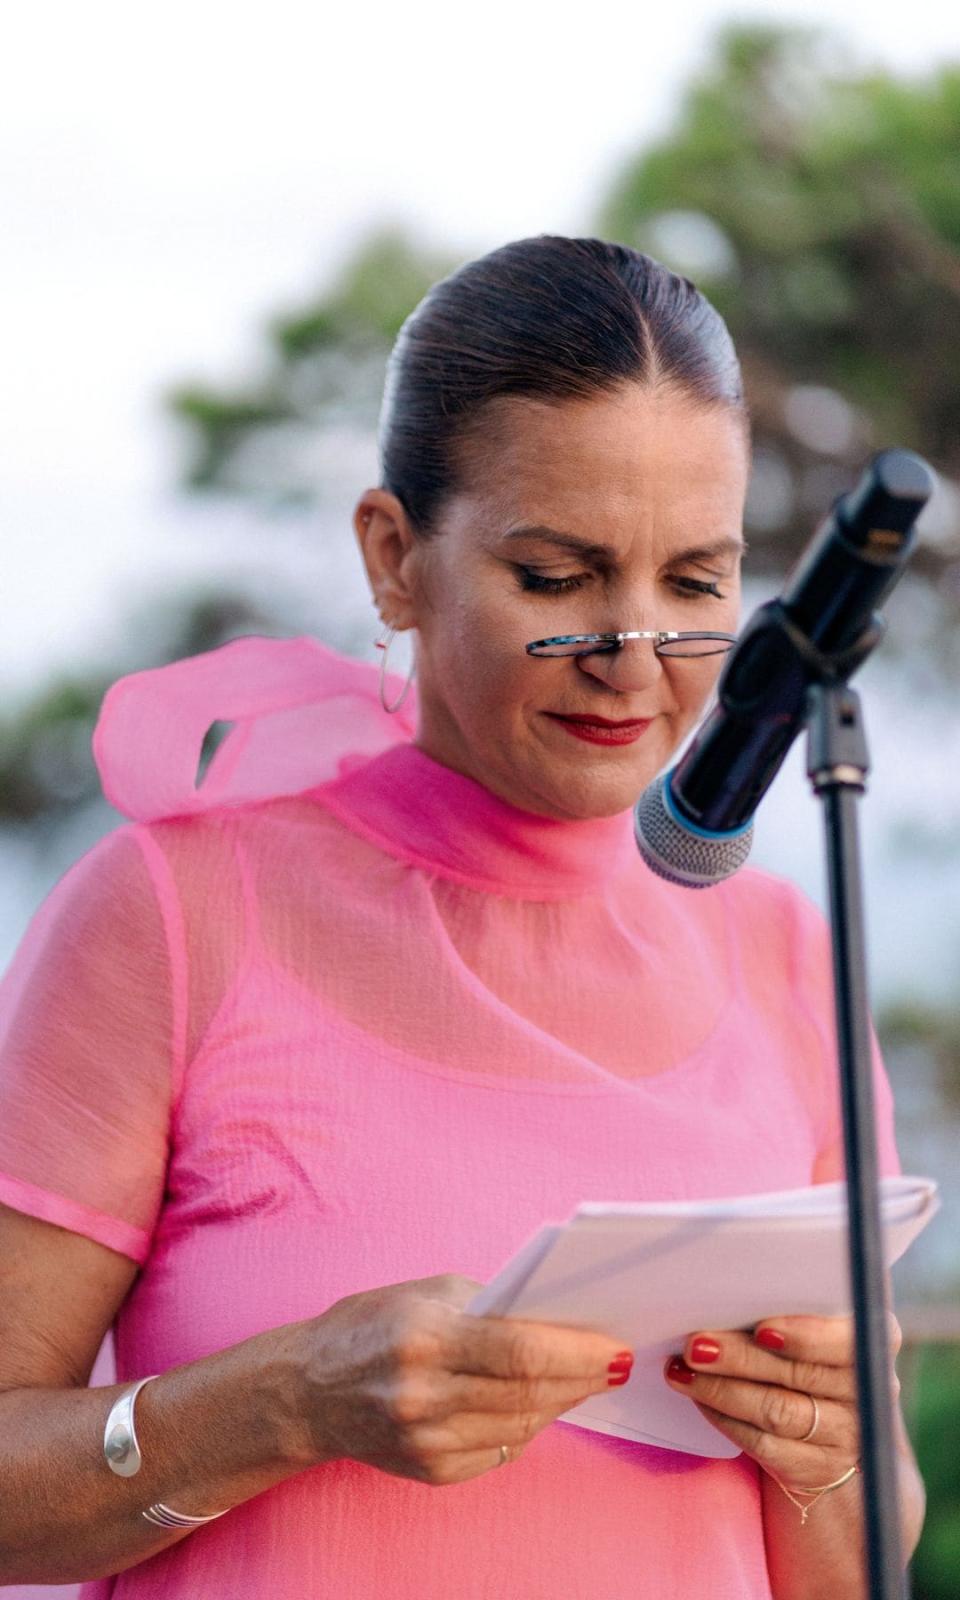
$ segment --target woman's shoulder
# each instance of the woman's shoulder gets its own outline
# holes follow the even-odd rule
[[[205,811],[123,822],[109,837],[135,844],[148,859],[155,860],[159,852],[171,866],[194,873],[207,867],[216,872],[231,863],[235,868],[239,857],[300,846],[306,851],[315,851],[327,837],[333,841],[343,827],[310,793],[293,796],[276,796],[210,807]]]
[[[829,917],[797,883],[763,868],[755,867],[735,875],[743,880],[737,885],[732,921],[742,970],[752,973],[765,990],[774,987],[778,992],[785,987],[791,997],[814,1009],[821,1027],[832,1010],[832,985],[833,957]]]
[[[794,881],[765,867],[750,865],[741,868],[717,887],[734,909],[751,910],[772,918],[782,918],[792,922],[823,922],[823,914],[808,893]]]
[[[824,913],[803,888],[790,879],[760,866],[743,867],[713,891],[724,897],[727,921],[743,958],[759,969],[790,972],[799,980],[800,975],[825,968],[829,961],[829,924]]]
[[[182,941],[195,962],[209,946],[238,950],[270,906],[282,906],[288,920],[299,907],[305,920],[318,914],[340,918],[355,902],[381,901],[402,869],[402,863],[367,842],[323,804],[320,790],[293,796],[277,796],[208,809],[203,813],[128,824],[117,832],[137,841],[148,864],[159,899],[166,902],[180,919]]]

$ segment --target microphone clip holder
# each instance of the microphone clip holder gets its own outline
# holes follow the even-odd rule
[[[862,794],[866,788],[866,775],[869,769],[869,757],[859,695],[844,682],[826,684],[816,683],[810,686],[807,696],[807,775],[817,795],[831,788],[848,788]]]
[[[842,688],[882,639],[886,628],[883,617],[874,612],[854,640],[832,650],[814,642],[778,598],[758,607],[717,682],[718,705],[677,770],[677,790],[686,820],[715,835],[730,834],[746,826],[802,727],[810,725],[812,689]],[[713,748],[727,779],[721,786],[684,770],[698,747]],[[862,755],[861,788],[866,767],[866,752],[845,742],[842,751],[819,765],[832,770],[852,764]],[[845,726],[843,713],[835,718],[838,732]],[[764,671],[758,673],[757,660],[763,661]]]
[[[874,612],[864,630],[849,646],[835,651],[825,651],[816,645],[795,623],[779,599],[762,608],[768,612],[768,624],[778,628],[783,632],[805,668],[812,682],[824,684],[844,684],[865,661],[883,638],[886,631],[886,621],[880,613]]]

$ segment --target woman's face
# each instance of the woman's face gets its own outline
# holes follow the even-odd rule
[[[473,778],[522,810],[566,820],[612,815],[630,807],[700,718],[725,658],[659,658],[649,640],[627,641],[618,652],[556,658],[530,657],[524,645],[549,635],[646,629],[737,631],[742,520],[750,457],[741,423],[726,408],[701,406],[679,392],[628,383],[613,395],[557,403],[514,397],[499,400],[484,442],[472,445],[464,490],[448,503],[435,538],[415,540],[396,496],[373,488],[357,503],[355,523],[371,583],[384,617],[400,629],[415,626],[419,720],[415,743],[434,759]],[[599,744],[574,735],[561,716],[647,720],[646,729],[631,743]],[[570,543],[519,529],[550,529]]]

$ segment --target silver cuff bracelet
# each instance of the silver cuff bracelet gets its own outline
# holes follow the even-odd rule
[[[134,1402],[141,1388],[158,1375],[150,1375],[134,1383],[117,1398],[106,1421],[103,1446],[105,1456],[110,1469],[119,1476],[128,1477],[135,1475],[141,1468],[142,1460],[134,1423]]]
[[[115,1402],[106,1421],[103,1444],[104,1456],[111,1471],[120,1476],[131,1477],[140,1471],[142,1460],[134,1422],[134,1404],[140,1389],[158,1374],[142,1378],[124,1390]],[[225,1511],[204,1516],[185,1516],[158,1502],[140,1514],[147,1520],[159,1526],[180,1527],[195,1526],[219,1518]]]

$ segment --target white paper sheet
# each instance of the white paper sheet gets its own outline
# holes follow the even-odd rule
[[[735,1458],[741,1451],[708,1423],[689,1399],[673,1392],[662,1375],[669,1355],[681,1351],[688,1334],[701,1330],[750,1329],[760,1320],[791,1314],[834,1316],[851,1313],[844,1181],[785,1191],[688,1202],[583,1202],[566,1223],[545,1223],[464,1308],[469,1314],[510,1316],[610,1333],[635,1354],[629,1383],[583,1402],[557,1420],[631,1440],[710,1457]],[[941,1209],[935,1180],[904,1175],[879,1180],[884,1262],[889,1268]]]

